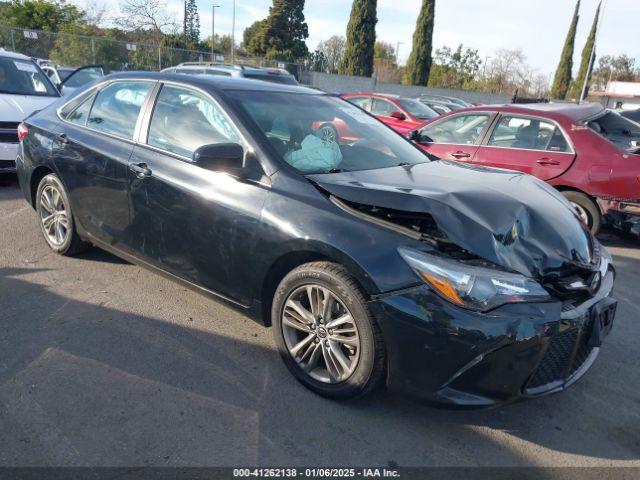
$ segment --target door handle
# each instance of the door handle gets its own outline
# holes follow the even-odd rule
[[[69,140],[66,134],[62,133],[60,134],[59,134],[57,138],[60,143],[64,145],[68,144],[69,142]]]
[[[551,159],[547,157],[543,157],[535,162],[542,166],[555,166],[560,165],[560,162],[556,160]]]
[[[457,159],[464,158],[469,158],[472,156],[468,153],[460,151],[453,153],[450,155]]]
[[[129,169],[133,172],[135,173],[137,178],[143,178],[151,176],[152,172],[150,168],[148,168],[147,164],[142,162],[143,163],[133,163],[129,164]]]

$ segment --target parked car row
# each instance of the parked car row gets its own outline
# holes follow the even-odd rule
[[[383,384],[406,389],[441,403],[481,407],[560,392],[588,372],[613,325],[617,304],[612,295],[615,272],[610,255],[585,226],[573,206],[553,187],[529,174],[458,161],[457,151],[468,153],[471,161],[490,139],[499,143],[491,148],[542,153],[551,163],[557,155],[580,156],[583,142],[608,154],[617,146],[600,144],[598,134],[582,123],[582,109],[575,110],[571,123],[552,111],[475,109],[436,118],[416,131],[420,147],[375,119],[373,107],[368,112],[334,96],[297,86],[220,75],[135,72],[109,76],[30,116],[19,127],[18,180],[27,202],[33,207],[45,242],[55,252],[71,256],[93,244],[229,304],[273,329],[276,345],[288,369],[305,387],[333,399],[363,395]],[[418,116],[398,99],[390,99],[394,108],[406,108],[407,120]],[[609,125],[595,111],[587,120]],[[443,161],[428,152],[437,146],[442,149]]]

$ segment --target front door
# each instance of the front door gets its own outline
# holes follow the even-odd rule
[[[133,148],[133,138],[142,104],[153,86],[153,82],[118,81],[107,85],[91,95],[70,112],[66,112],[64,120],[58,126],[52,152],[61,175],[65,180],[74,210],[74,216],[84,230],[97,239],[113,245],[119,244],[130,221],[128,202],[128,164]]]
[[[456,115],[449,116],[429,124],[419,131],[417,142],[423,149],[436,157],[441,159],[456,160],[468,162],[472,161],[491,122],[493,115],[489,113],[479,113],[467,112]]]
[[[559,176],[569,168],[575,159],[575,154],[560,128],[553,121],[532,117],[509,115],[504,115],[496,122],[492,132],[486,144],[480,147],[475,156],[475,162],[483,165],[511,169],[533,175],[545,181]]]
[[[192,154],[199,146],[217,143],[243,143],[236,129],[217,103],[204,93],[187,87],[166,84],[161,87],[148,123],[148,133],[143,134],[130,159],[130,197],[132,224],[127,239],[127,248],[144,260],[187,281],[242,303],[249,302],[248,285],[239,285],[239,270],[245,269],[257,247],[256,241],[261,211],[270,188],[259,181],[241,180],[226,173],[209,171],[192,163]]]

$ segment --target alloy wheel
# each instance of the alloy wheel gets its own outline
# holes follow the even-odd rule
[[[321,130],[321,138],[323,141],[330,142],[337,142],[336,133],[336,132],[333,127],[326,125],[328,126],[325,126],[321,127],[320,132]]]
[[[288,352],[304,372],[317,381],[332,384],[343,382],[352,375],[358,363],[361,348],[358,328],[350,312],[339,298],[326,287],[315,284],[309,284],[296,288],[286,299],[282,315],[282,332]]]
[[[67,211],[62,195],[56,186],[48,184],[44,187],[41,193],[40,200],[40,219],[42,223],[43,229],[48,241],[57,248],[63,245],[71,233],[71,228]]]

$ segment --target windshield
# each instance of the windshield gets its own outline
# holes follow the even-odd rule
[[[360,109],[341,99],[324,95],[300,94],[258,91],[234,91],[229,94],[251,118],[282,159],[304,174],[366,170],[421,163],[428,161],[427,157],[416,147],[376,119]]]
[[[22,95],[53,96],[58,96],[58,92],[47,77],[32,61],[6,57],[0,57],[0,93]]]
[[[426,120],[434,118],[440,115],[428,106],[419,101],[403,98],[399,98],[395,100],[406,110],[412,115],[417,118]]]
[[[65,77],[66,80],[64,84],[65,87],[79,87],[88,83],[95,81],[104,76],[102,68],[98,67],[88,67],[83,69],[75,71],[73,71],[77,73],[67,74]]]

